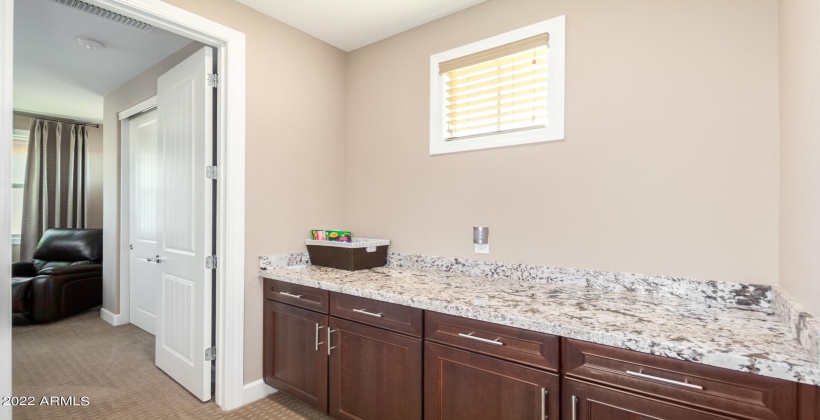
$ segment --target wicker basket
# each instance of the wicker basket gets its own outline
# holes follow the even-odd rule
[[[351,271],[367,269],[384,266],[386,263],[389,240],[385,240],[362,238],[353,238],[350,243],[345,242],[305,240],[311,263],[315,265]]]

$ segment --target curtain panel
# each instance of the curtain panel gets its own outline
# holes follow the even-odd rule
[[[21,261],[30,261],[36,246],[46,229],[53,228],[85,228],[87,221],[87,129],[81,125],[54,122],[33,118],[31,125],[24,190],[20,256]]]

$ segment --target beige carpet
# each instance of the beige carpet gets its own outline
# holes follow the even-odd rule
[[[225,412],[212,403],[202,403],[154,366],[154,337],[133,325],[113,327],[100,319],[98,310],[91,311],[50,324],[38,325],[26,325],[18,323],[13,328],[13,387],[15,396],[35,396],[35,406],[16,406],[13,410],[14,419],[176,419],[329,419],[325,415],[298,401],[280,393],[230,412]],[[78,405],[82,403],[82,397],[88,397],[88,406],[54,405],[41,405],[42,397],[64,397],[62,401],[69,401],[72,396]]]

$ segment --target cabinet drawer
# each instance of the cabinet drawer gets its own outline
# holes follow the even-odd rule
[[[797,383],[714,367],[569,339],[564,339],[564,367],[566,376],[575,377],[648,395],[700,408],[750,419],[791,419],[796,417]]]
[[[680,405],[645,397],[640,395],[569,379],[565,379],[564,383],[563,420],[593,420],[597,419],[616,420],[639,419],[690,420],[730,420],[735,418],[694,409]]]
[[[330,314],[337,317],[347,319],[401,333],[421,338],[423,323],[423,310],[396,304],[378,301],[372,299],[332,292],[330,292]]]
[[[301,285],[268,279],[264,279],[265,294],[265,298],[323,313],[328,313],[328,292],[320,289]]]
[[[433,312],[427,311],[425,315],[425,328],[427,340],[441,343],[541,368],[557,371],[559,367],[559,353],[560,341],[559,337],[541,333]]]

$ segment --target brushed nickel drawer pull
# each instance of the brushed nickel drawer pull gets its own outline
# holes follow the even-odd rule
[[[337,347],[334,346],[331,346],[331,334],[334,332],[336,332],[336,330],[332,330],[328,325],[327,334],[328,351],[327,352],[329,357],[331,354],[331,350]]]
[[[547,397],[548,391],[544,388],[542,386],[541,391],[541,418],[542,420],[546,420],[549,418],[546,414],[546,409]]]
[[[699,390],[703,390],[702,386],[697,385],[686,382],[677,381],[654,376],[645,374],[641,370],[640,372],[626,371],[627,375],[649,380],[671,385],[679,386],[687,388]]]
[[[458,336],[461,337],[470,339],[484,343],[501,346],[505,345],[500,340],[500,338],[494,339],[496,340],[491,340],[479,337],[472,335],[475,333],[473,332],[472,332],[468,334],[459,333]]]
[[[571,419],[573,420],[577,420],[577,398],[574,394],[571,397]]]
[[[380,313],[375,313],[369,312],[363,309],[352,309],[352,311],[374,317],[381,318],[382,318],[382,314]]]
[[[278,293],[290,297],[297,298],[301,299],[302,295],[293,294],[288,292],[280,292]]]
[[[323,342],[319,342],[319,330],[324,327],[322,326],[321,326],[317,323],[316,322],[315,337],[315,351],[318,351],[319,349],[319,345],[323,344]]]

